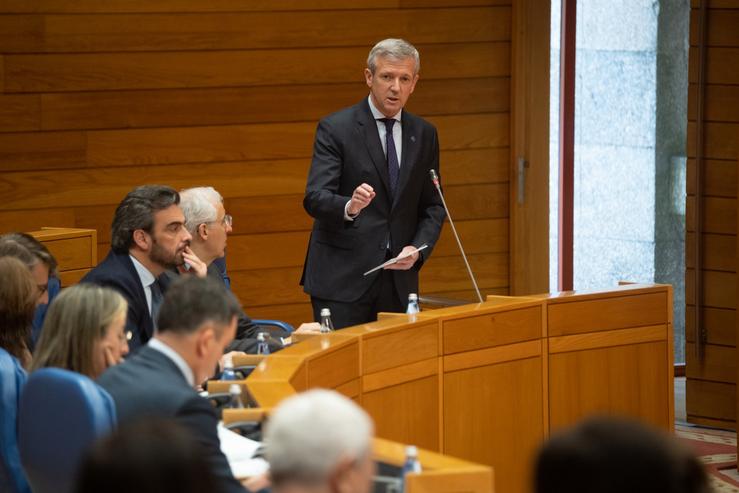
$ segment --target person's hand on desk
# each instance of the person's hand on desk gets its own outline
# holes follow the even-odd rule
[[[240,356],[245,355],[247,354],[241,351],[230,351],[222,356],[219,360],[218,365],[218,371],[222,371],[225,365],[225,363],[226,359],[230,357],[233,361],[234,356]]]
[[[307,323],[303,323],[297,328],[299,329],[294,330],[292,334],[320,334],[320,324],[316,322],[309,322]],[[285,346],[289,345],[293,343],[292,335],[282,339]]]
[[[303,323],[293,332],[299,334],[309,334],[320,333],[320,324],[316,322],[309,322],[307,323]]]
[[[408,270],[414,265],[418,258],[419,254],[416,248],[412,244],[404,247],[397,257],[404,257],[405,255],[409,255],[405,258],[401,258],[396,262],[385,267],[385,269],[394,270]]]
[[[371,186],[365,183],[363,183],[354,190],[348,207],[347,208],[347,213],[351,216],[356,216],[364,208],[369,205],[376,194]]]

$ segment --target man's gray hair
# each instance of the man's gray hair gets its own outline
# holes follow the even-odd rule
[[[408,58],[413,58],[415,62],[415,68],[414,75],[420,71],[420,57],[416,48],[408,42],[402,39],[388,38],[377,43],[370,51],[367,60],[367,67],[373,75],[376,68],[376,61],[378,57],[386,57],[395,60],[402,60]]]
[[[334,391],[315,389],[290,397],[282,402],[268,420],[264,437],[273,485],[292,483],[313,485],[323,483],[340,461],[348,459],[359,462],[370,454],[373,423],[368,414],[352,401]]]
[[[212,187],[196,187],[180,191],[180,206],[183,212],[185,219],[185,227],[191,234],[195,233],[199,225],[205,223],[213,222],[217,220],[217,204],[223,203],[223,197]]]

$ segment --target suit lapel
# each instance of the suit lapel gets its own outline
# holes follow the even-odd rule
[[[386,158],[382,148],[377,128],[377,124],[373,118],[366,99],[361,105],[357,115],[358,130],[363,137],[363,140],[367,148],[368,152],[386,191],[386,196],[390,197],[389,175]]]
[[[404,111],[402,115],[402,129],[403,127],[402,137],[403,141],[400,171],[395,197],[393,205],[397,202],[398,197],[402,194],[404,188],[408,182],[412,170],[417,160],[418,153],[420,148],[417,127],[411,115]]]

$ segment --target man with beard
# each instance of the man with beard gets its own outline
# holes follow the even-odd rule
[[[163,274],[167,269],[174,269],[186,263],[199,272],[205,273],[205,266],[190,249],[191,235],[184,226],[185,218],[179,205],[180,199],[178,192],[170,187],[157,185],[139,186],[128,193],[116,209],[111,229],[111,250],[105,259],[84,277],[81,282],[89,282],[110,287],[120,292],[128,301],[126,328],[131,353],[146,344],[152,336],[156,328],[156,317],[169,281]]]

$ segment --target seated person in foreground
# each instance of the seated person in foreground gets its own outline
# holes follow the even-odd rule
[[[114,290],[90,284],[80,284],[65,289],[58,297],[48,311],[40,340],[37,345],[31,370],[47,367],[57,367],[80,373],[94,379],[100,376],[105,369],[121,362],[129,350],[125,332],[127,304],[124,298]]]
[[[375,465],[371,455],[373,424],[368,414],[352,401],[335,391],[316,389],[299,394],[282,401],[272,414],[267,424],[264,438],[270,470],[272,488],[275,493],[328,492],[335,493],[366,493],[370,491]]]
[[[84,276],[81,282],[110,287],[122,294],[128,303],[126,330],[130,337],[130,349],[133,353],[141,346],[147,343],[154,333],[156,317],[169,279],[162,275],[166,270],[173,269],[187,261],[205,274],[205,266],[192,253],[189,247],[191,236],[184,227],[184,217],[179,204],[180,196],[173,188],[157,185],[147,185],[136,188],[127,194],[116,209],[111,228],[111,251],[101,263]]]
[[[158,315],[158,330],[150,341],[122,364],[110,368],[98,379],[98,383],[111,394],[115,402],[119,424],[155,417],[172,419],[181,424],[203,449],[210,470],[217,479],[219,490],[223,492],[243,492],[244,488],[233,476],[228,463],[220,448],[217,432],[218,417],[209,402],[195,391],[195,386],[211,376],[225,348],[232,340],[236,331],[236,319],[241,310],[238,301],[222,284],[212,279],[193,276],[182,276],[170,285]]]
[[[26,371],[31,367],[32,358],[29,348],[29,343],[31,335],[31,325],[38,296],[37,289],[31,274],[22,261],[10,256],[0,257],[0,347],[4,349],[12,356],[16,358]]]
[[[572,428],[552,437],[540,451],[535,470],[535,493],[709,493],[708,483],[704,469],[697,459],[679,444],[675,438],[635,421],[623,419],[600,417],[587,420]]]
[[[0,237],[0,256],[8,253],[12,256],[16,256],[25,264],[31,273],[38,290],[37,306],[32,326],[31,347],[32,352],[35,345],[39,338],[46,311],[50,303],[60,290],[60,283],[56,276],[57,262],[55,258],[43,244],[27,233],[8,233]]]
[[[232,217],[226,213],[223,203],[223,197],[213,187],[197,187],[180,191],[180,205],[185,217],[185,226],[192,237],[190,245],[193,253],[203,262],[207,265],[207,275],[225,284],[222,274],[215,263],[216,259],[224,257],[227,241],[227,237],[232,231]],[[226,350],[233,351],[256,352],[257,342],[257,334],[264,330],[258,325],[254,323],[243,311],[239,317],[236,338]],[[320,332],[320,324],[313,322],[302,324],[295,332]],[[272,350],[280,349],[281,345],[270,344]],[[184,269],[180,267],[178,272],[182,273]]]
[[[197,493],[218,491],[216,481],[209,468],[201,447],[182,426],[170,420],[154,419],[123,426],[110,435],[97,442],[81,466],[75,493]]]

